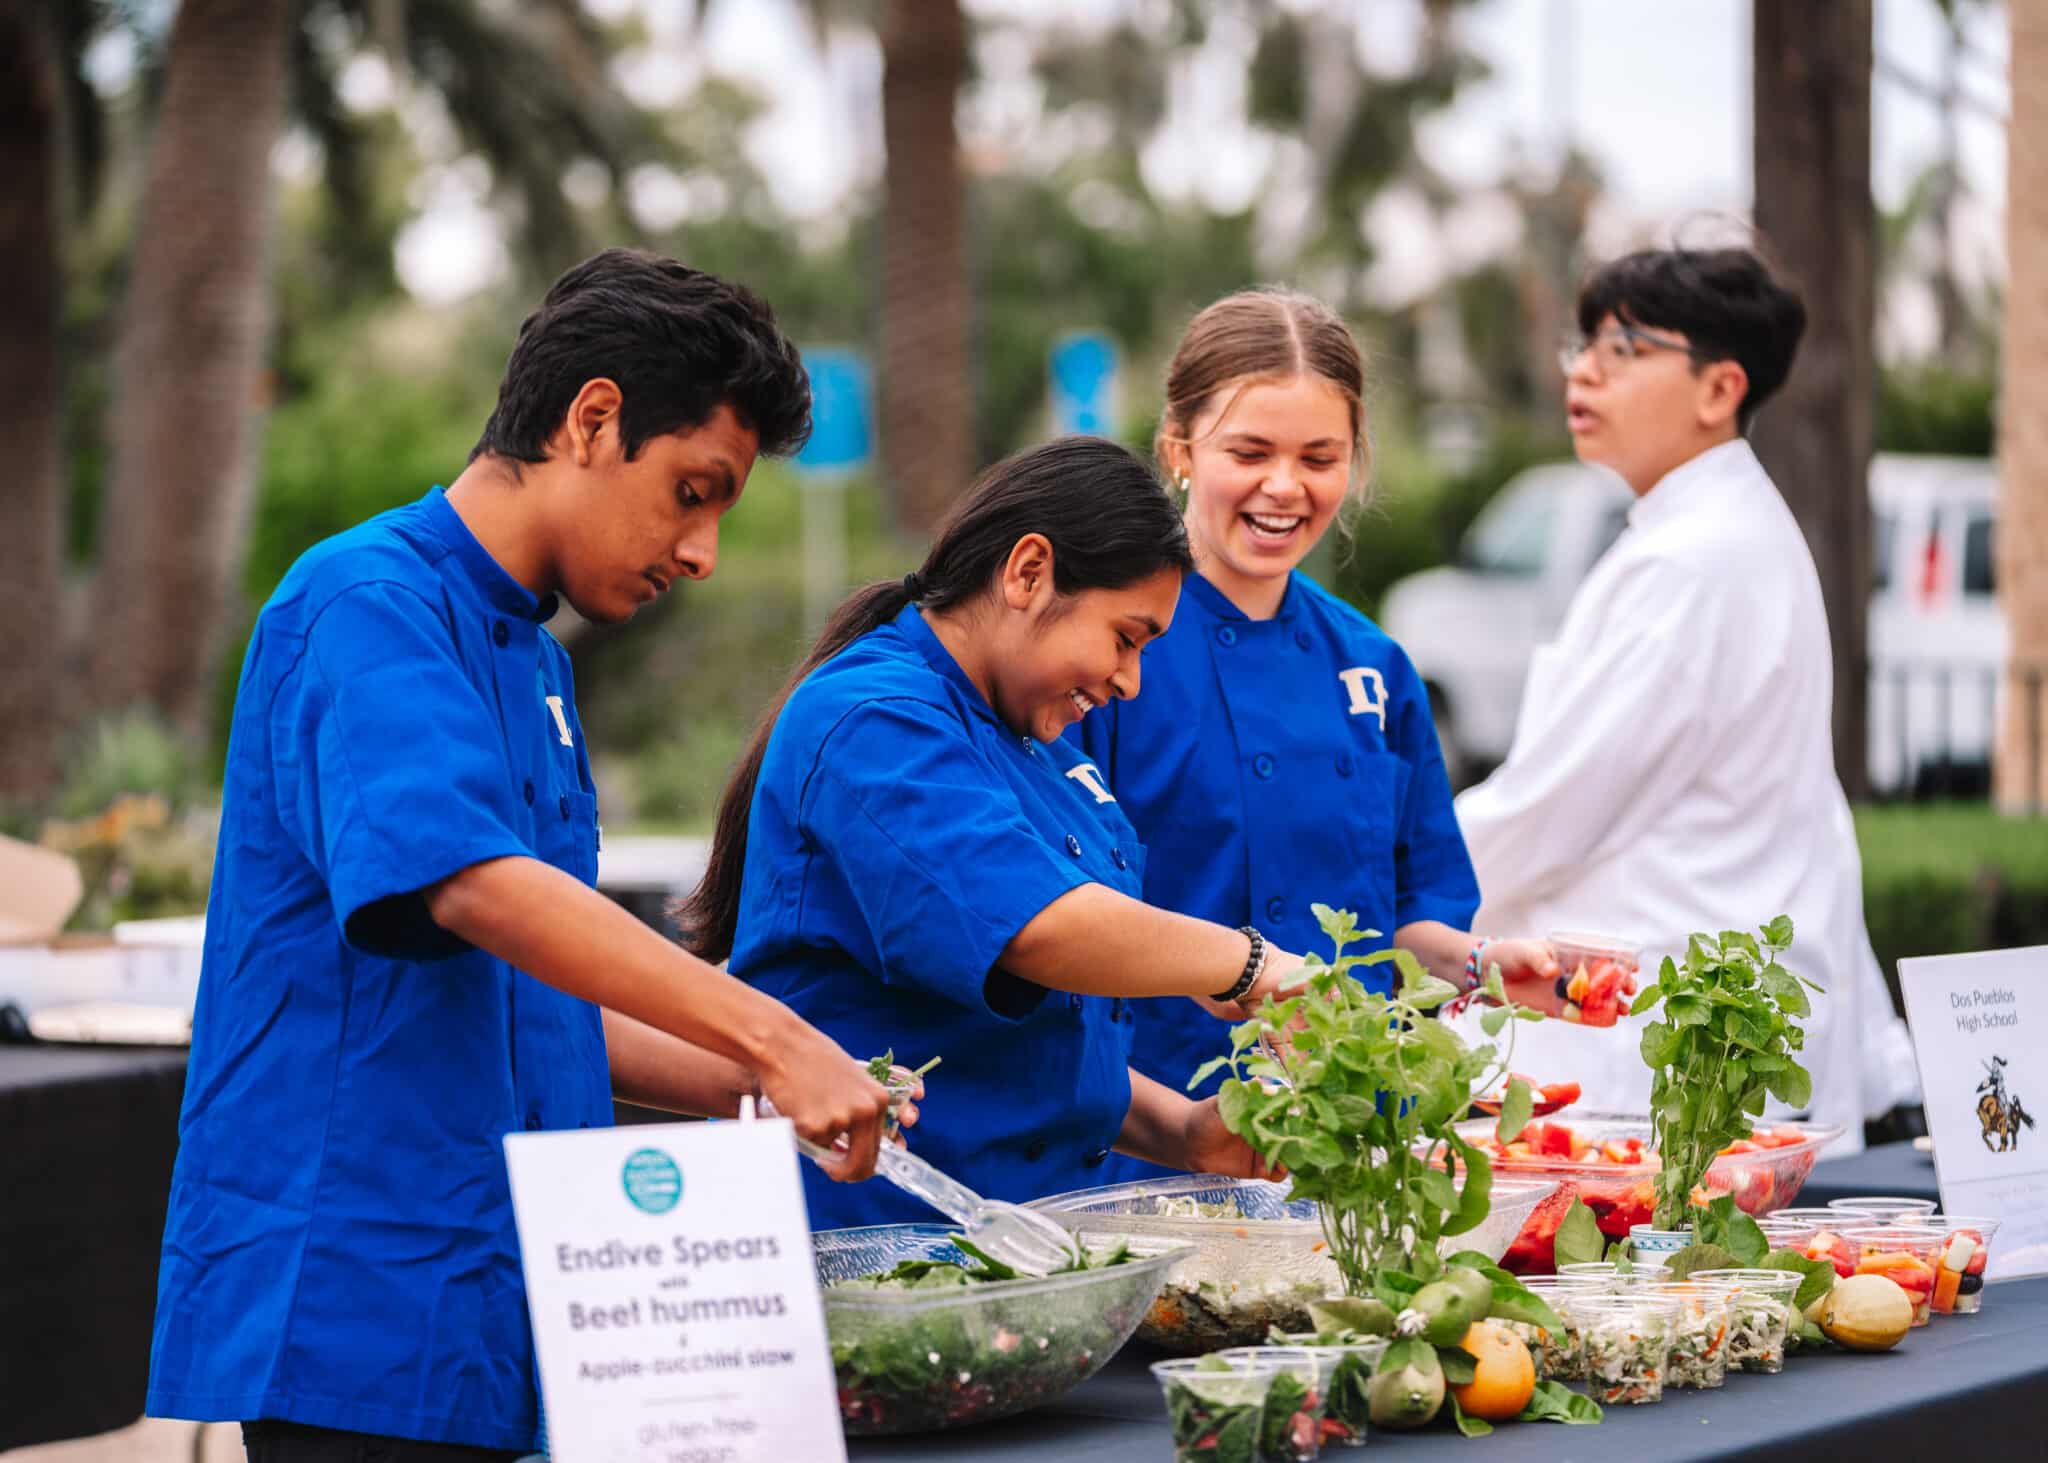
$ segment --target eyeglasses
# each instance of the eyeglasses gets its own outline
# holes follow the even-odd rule
[[[1615,324],[1602,329],[1590,337],[1570,331],[1560,341],[1557,359],[1563,374],[1570,376],[1586,352],[1591,349],[1603,376],[1626,371],[1631,364],[1642,357],[1660,350],[1682,352],[1698,362],[1706,359],[1700,351],[1683,340],[1661,335],[1627,324]]]

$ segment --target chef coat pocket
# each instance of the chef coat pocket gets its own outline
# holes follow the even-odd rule
[[[1398,907],[1397,852],[1412,769],[1405,760],[1388,752],[1366,751],[1356,755],[1358,790],[1351,817],[1344,820],[1351,842],[1352,863],[1360,885],[1371,890],[1371,909],[1388,912],[1378,917],[1388,923],[1381,933],[1392,939],[1392,912]]]
[[[537,851],[544,861],[570,874],[586,885],[595,886],[597,874],[597,803],[594,794],[576,788],[556,793],[554,805],[535,809]]]

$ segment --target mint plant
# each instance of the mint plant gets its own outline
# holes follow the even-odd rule
[[[1794,939],[1791,919],[1783,915],[1761,927],[1762,941],[1742,931],[1690,935],[1682,964],[1666,956],[1656,982],[1638,994],[1630,1014],[1640,1014],[1662,1004],[1662,1019],[1644,1027],[1640,1054],[1653,1073],[1651,1108],[1655,1146],[1661,1158],[1653,1223],[1662,1230],[1685,1227],[1693,1194],[1722,1147],[1749,1136],[1769,1094],[1796,1108],[1811,1098],[1811,1076],[1794,1058],[1803,1047],[1803,1031],[1796,1020],[1811,1013],[1806,989],[1822,990],[1779,963]]]
[[[1357,957],[1344,949],[1363,937],[1352,913],[1317,904],[1312,909],[1335,948],[1330,962],[1310,953],[1303,965],[1307,988],[1286,1001],[1268,1001],[1255,1017],[1232,1028],[1232,1051],[1203,1065],[1190,1081],[1193,1087],[1222,1067],[1230,1071],[1218,1094],[1224,1126],[1292,1176],[1294,1197],[1317,1201],[1333,1258],[1351,1294],[1373,1296],[1376,1276],[1389,1270],[1426,1280],[1438,1270],[1437,1241],[1472,1230],[1487,1215],[1493,1176],[1489,1157],[1454,1131],[1476,1090],[1489,1090],[1509,1067],[1490,1042],[1471,1048],[1429,1013],[1459,994],[1454,986],[1427,973],[1411,953],[1395,948]],[[1500,1119],[1500,1138],[1509,1142],[1528,1121],[1533,1097],[1525,1080],[1510,1079]],[[1497,968],[1483,987],[1498,1004],[1481,1018],[1488,1036],[1538,1014],[1506,1004]],[[1399,985],[1391,997],[1366,990],[1349,972],[1386,963],[1394,965]]]

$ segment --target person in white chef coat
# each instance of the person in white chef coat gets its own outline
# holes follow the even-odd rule
[[[1820,583],[1802,532],[1744,436],[1751,420],[1788,376],[1806,320],[1803,302],[1746,249],[1666,250],[1632,253],[1591,274],[1577,301],[1578,332],[1562,348],[1568,424],[1580,459],[1615,470],[1637,495],[1624,532],[1576,593],[1556,639],[1533,656],[1511,752],[1496,773],[1455,801],[1482,892],[1477,931],[1603,930],[1643,942],[1645,970],[1681,951],[1688,932],[1754,927],[1783,912],[1796,926],[1788,964],[1825,988],[1806,1024],[1805,1060],[1814,1078],[1809,1117],[1846,1126],[1840,1153],[1862,1146],[1862,1122],[1918,1097],[1910,1042],[1889,1001],[1864,924],[1859,849],[1831,753],[1831,651]],[[1645,1111],[1651,1080],[1633,1041],[1554,1022],[1522,1031],[1515,1065],[1539,1080],[1578,1079],[1587,1105]]]

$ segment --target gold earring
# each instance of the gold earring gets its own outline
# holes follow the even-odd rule
[[[1176,488],[1184,494],[1189,493],[1191,484],[1189,475],[1183,471],[1176,475],[1175,484]]]

